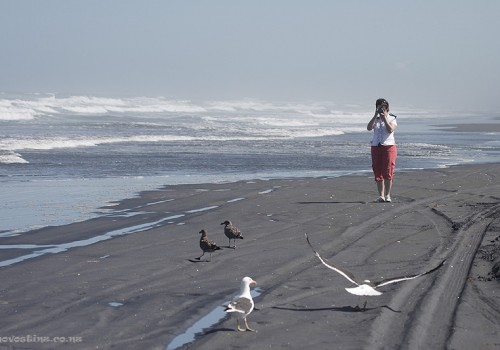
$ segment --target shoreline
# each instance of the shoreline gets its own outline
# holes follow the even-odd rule
[[[1,210],[5,213],[0,226],[0,238],[19,234],[49,226],[58,226],[94,218],[105,213],[100,208],[127,198],[138,195],[142,190],[154,190],[166,184],[204,183],[209,182],[219,183],[221,178],[228,182],[239,181],[248,181],[254,179],[267,179],[288,178],[289,169],[277,169],[267,172],[254,172],[249,169],[242,174],[223,174],[218,167],[215,172],[209,172],[205,175],[197,174],[195,166],[188,175],[185,171],[173,172],[152,171],[151,176],[143,176],[144,171],[125,177],[120,176],[123,172],[113,173],[118,176],[99,177],[97,172],[93,178],[92,172],[86,171],[75,177],[16,176],[16,171],[4,178],[3,187],[4,203]],[[438,150],[432,148],[421,151],[412,142],[420,142],[413,136],[408,139],[408,134],[402,131],[400,141],[407,140],[408,149],[404,150],[405,142],[402,143],[402,153],[409,152],[413,157],[400,156],[396,171],[412,171],[416,169],[433,169],[465,163],[472,160],[487,164],[498,160],[498,144],[493,140],[483,149],[475,149],[473,154],[462,151],[447,157],[447,146],[435,145]],[[493,123],[494,117],[483,116],[480,123],[472,124],[456,124],[430,125],[427,130],[439,131],[446,141],[450,135],[455,135],[460,139],[464,132],[470,133],[469,138],[476,133],[487,139],[492,139],[500,126]],[[320,169],[315,172],[307,170],[293,170],[294,178],[338,176],[333,165],[328,169],[312,164],[306,169]],[[358,172],[371,173],[368,156],[365,161],[359,162],[350,170],[340,171],[340,175]],[[437,152],[438,158],[421,161],[428,158],[429,152]],[[359,135],[364,135],[364,133],[353,133],[353,138],[359,142]],[[411,130],[419,124],[404,126]],[[24,167],[20,167],[19,174],[25,173]],[[425,137],[420,141],[426,144]],[[37,157],[36,152],[31,157]]]
[[[403,171],[396,173],[392,203],[372,203],[376,193],[372,176],[353,175],[330,178],[298,178],[165,186],[157,190],[145,191],[137,197],[120,201],[109,214],[82,222],[33,231],[28,234],[2,239],[3,244],[59,245],[69,249],[43,255],[0,269],[0,277],[4,282],[0,294],[3,336],[26,334],[51,337],[81,337],[81,342],[71,344],[71,348],[165,349],[172,340],[237,291],[241,277],[249,274],[263,291],[256,301],[256,309],[247,320],[257,333],[234,332],[235,320],[226,319],[211,326],[196,338],[196,349],[231,348],[257,349],[283,346],[328,348],[332,341],[347,348],[369,348],[371,343],[389,349],[416,344],[433,347],[451,344],[454,349],[467,349],[472,339],[477,347],[491,348],[498,345],[498,303],[499,284],[488,275],[492,265],[478,253],[487,248],[497,255],[499,248],[498,230],[500,217],[500,163],[453,165],[449,168]],[[354,308],[359,299],[345,292],[346,281],[320,264],[305,243],[304,232],[308,233],[312,243],[327,261],[345,266],[356,275],[376,280],[396,274],[418,273],[443,258],[447,259],[445,266],[431,276],[385,288],[383,296],[369,299],[366,312],[358,312]],[[201,255],[198,243],[201,227],[224,249],[213,254],[212,262],[193,263],[188,260]],[[245,239],[237,242],[238,249],[229,249],[220,223],[228,218],[243,230]],[[89,245],[72,248],[66,244],[115,231],[113,238]],[[433,300],[451,297],[458,292],[458,301],[437,307]],[[457,314],[456,319],[434,317],[434,308],[444,315]],[[415,333],[422,323],[427,324],[422,341]],[[485,236],[475,249],[469,239]],[[9,343],[9,349],[26,349],[32,347]],[[59,348],[53,344],[40,344],[40,348]],[[473,258],[461,267],[463,257]],[[445,340],[441,334],[451,334]]]
[[[91,181],[87,179],[62,179],[42,180],[52,184],[47,188],[51,190],[55,187],[58,187],[54,194],[52,191],[49,197],[55,202],[48,206],[46,212],[43,205],[37,207],[33,206],[23,209],[22,215],[10,208],[5,208],[7,220],[26,221],[31,223],[24,227],[8,228],[0,229],[0,240],[7,238],[28,234],[49,228],[64,226],[95,219],[106,216],[115,209],[117,204],[130,199],[140,198],[143,192],[159,191],[168,186],[185,186],[211,184],[227,184],[241,182],[285,180],[296,179],[313,179],[334,178],[348,176],[363,176],[372,174],[371,168],[362,170],[326,171],[321,171],[315,174],[287,176],[275,174],[264,174],[260,176],[246,175],[233,175],[223,180],[215,180],[219,175],[210,175],[211,181],[204,182],[201,178],[195,181],[181,182],[177,180],[170,184],[165,184],[165,180],[171,176],[153,176],[150,180],[146,177],[116,178],[95,178],[98,182],[109,183],[117,182],[118,186],[129,188],[128,190],[118,190],[114,189],[109,193],[102,193],[96,194],[95,189],[89,191],[88,187]],[[468,165],[472,163],[452,163],[433,167],[419,168],[405,168],[395,169],[400,173],[427,170],[444,169],[455,166]],[[82,188],[76,187],[76,193],[71,193],[72,189],[65,186],[60,188],[61,183],[66,185],[76,181],[86,184]],[[64,213],[62,218],[56,219],[53,212],[55,207],[60,207]],[[88,202],[88,195],[97,195],[99,205],[95,205],[94,201]],[[15,193],[20,189],[14,189],[7,199],[7,202],[15,200]],[[37,189],[41,193],[36,193],[36,197],[43,196],[45,201],[47,200],[45,190]],[[73,205],[72,195],[78,197],[82,204]],[[494,160],[485,160],[480,163],[473,163],[477,165],[484,164],[495,164]],[[34,215],[41,216],[41,220],[33,222],[30,217]],[[71,213],[75,206],[79,210]],[[69,196],[61,193],[69,191]],[[37,214],[32,211],[43,211]],[[115,194],[122,195],[119,199]],[[108,184],[105,191],[109,190]],[[46,223],[41,225],[40,221]],[[60,211],[57,215],[61,215]]]

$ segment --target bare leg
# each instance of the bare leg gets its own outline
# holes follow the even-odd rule
[[[201,258],[204,254],[204,251],[203,254],[201,256],[196,258],[196,260],[200,260]]]
[[[384,192],[384,182],[386,181],[376,181],[378,192],[380,197],[384,197],[385,199]]]
[[[385,197],[391,196],[390,195],[392,187],[392,180],[390,180],[384,179],[384,184],[383,189],[385,189],[384,193]]]

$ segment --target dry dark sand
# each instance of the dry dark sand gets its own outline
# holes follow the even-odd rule
[[[498,349],[500,345],[500,284],[490,275],[491,268],[500,251],[500,164],[485,164],[396,174],[393,203],[375,203],[375,185],[368,175],[326,179],[299,179],[177,186],[144,193],[140,198],[122,201],[115,209],[132,208],[143,215],[123,217],[109,216],[61,227],[48,228],[26,235],[2,240],[4,244],[68,242],[182,214],[186,216],[159,224],[156,228],[56,254],[49,254],[0,269],[0,336],[77,337],[77,343],[0,343],[0,349],[164,349],[177,336],[237,292],[241,278],[248,275],[257,281],[263,293],[255,300],[257,309],[248,318],[249,325],[259,332],[236,332],[236,320],[228,318],[206,329],[184,348],[207,349],[263,349],[267,348],[316,349]],[[374,280],[424,271],[446,258],[446,264],[435,273],[410,281],[383,287],[381,297],[370,297],[365,312],[355,308],[363,299],[347,293],[343,288],[351,286],[346,279],[321,265],[306,244],[304,232],[308,233],[312,243],[329,262],[345,267],[361,278]],[[200,228],[205,228],[210,238],[225,248],[228,243],[220,223],[228,218],[243,231],[245,239],[237,241],[238,248],[214,252],[211,262],[189,262],[202,253],[198,246]]]

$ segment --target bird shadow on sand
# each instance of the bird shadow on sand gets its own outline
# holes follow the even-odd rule
[[[326,311],[349,312],[351,313],[356,312],[364,312],[384,308],[396,313],[401,313],[401,311],[397,311],[386,305],[370,308],[361,308],[358,306],[354,307],[350,306],[337,307],[321,308],[296,308],[284,307],[274,306],[270,308],[280,310],[294,311],[305,312]]]
[[[236,331],[237,333],[237,330],[233,328],[228,328],[220,327],[222,328],[217,328],[209,329],[203,332],[203,335],[206,335],[221,332],[229,332]]]
[[[302,201],[300,202],[296,202],[299,204],[343,204],[347,203],[360,204],[366,204],[369,202],[363,201]]]
[[[208,260],[199,260],[195,258],[191,259],[185,259],[188,261],[194,263],[208,263],[212,261]]]

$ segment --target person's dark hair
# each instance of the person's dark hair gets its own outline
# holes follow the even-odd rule
[[[380,98],[376,100],[376,107],[383,106],[385,106],[389,111],[389,104],[387,100],[383,98]]]

